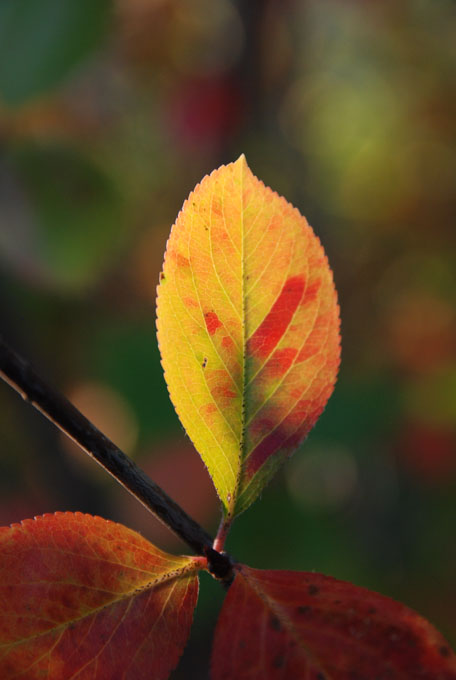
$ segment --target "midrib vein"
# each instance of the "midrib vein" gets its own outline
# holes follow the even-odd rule
[[[242,309],[241,316],[242,338],[242,373],[241,388],[242,400],[241,423],[241,437],[239,449],[239,466],[235,491],[233,501],[233,509],[236,502],[240,481],[242,465],[244,460],[245,436],[246,402],[246,305],[245,292],[246,288],[245,269],[245,256],[244,193],[244,185],[245,159],[241,166],[240,189],[241,217],[241,301]]]
[[[183,566],[179,572],[173,572],[136,586],[130,590],[118,593],[117,596],[106,602],[101,605],[95,607],[88,612],[81,614],[56,625],[48,629],[34,633],[28,637],[0,645],[0,648],[4,648],[9,649],[36,639],[41,638],[46,635],[60,630],[64,631],[72,624],[76,624],[83,620],[97,615],[103,610],[120,603],[125,602],[146,591],[163,586],[167,583],[172,583],[173,579],[176,583],[179,579],[189,577],[192,573],[196,573],[198,569],[194,564],[188,564]],[[107,592],[102,590],[100,592]]]

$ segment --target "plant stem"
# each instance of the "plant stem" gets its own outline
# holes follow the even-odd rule
[[[217,552],[221,552],[224,548],[225,542],[230,529],[231,528],[232,520],[231,516],[222,516],[218,531],[213,543],[213,549]]]
[[[104,435],[61,394],[42,380],[28,362],[11,349],[0,336],[0,376],[24,398],[28,401],[103,467],[149,510],[187,544],[195,553],[208,557],[209,563],[214,552],[211,538],[200,525],[196,522],[109,439]]]

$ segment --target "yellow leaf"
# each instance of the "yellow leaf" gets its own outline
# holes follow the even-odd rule
[[[304,438],[322,411],[333,389],[340,358],[338,306],[331,271],[320,242],[299,212],[254,176],[242,155],[236,162],[222,167],[203,179],[186,201],[171,232],[158,289],[157,314],[158,338],[166,380],[173,403],[184,427],[207,466],[228,517],[238,514],[254,500],[282,462]]]

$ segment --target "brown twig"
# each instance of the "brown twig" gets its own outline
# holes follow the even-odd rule
[[[0,375],[4,380],[77,444],[104,468],[147,508],[198,554],[206,556],[210,562],[214,560],[218,563],[228,561],[212,549],[212,539],[200,525],[196,522],[109,439],[104,435],[86,418],[60,393],[42,380],[28,362],[11,349],[0,336]]]

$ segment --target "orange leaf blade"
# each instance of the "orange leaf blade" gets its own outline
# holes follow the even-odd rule
[[[332,274],[320,242],[299,212],[254,176],[242,156],[236,162],[220,168],[204,179],[189,196],[171,232],[158,291],[157,308],[157,329],[162,361],[171,398],[182,423],[208,468],[227,515],[238,514],[251,504],[280,465],[304,439],[323,409],[333,389],[340,359],[339,314]]]
[[[101,680],[105,678],[128,680],[165,679],[176,665],[188,637],[198,590],[198,558],[174,557],[159,550],[138,534],[119,524],[80,513],[55,513],[0,529],[0,677],[4,680],[36,680],[44,678],[48,680]]]
[[[212,659],[212,680],[252,680],[259,677],[269,680],[304,678],[310,680],[456,680],[456,658],[441,635],[424,619],[405,606],[379,594],[320,574],[301,572],[257,570],[238,564],[235,579],[224,603],[216,629]]]

